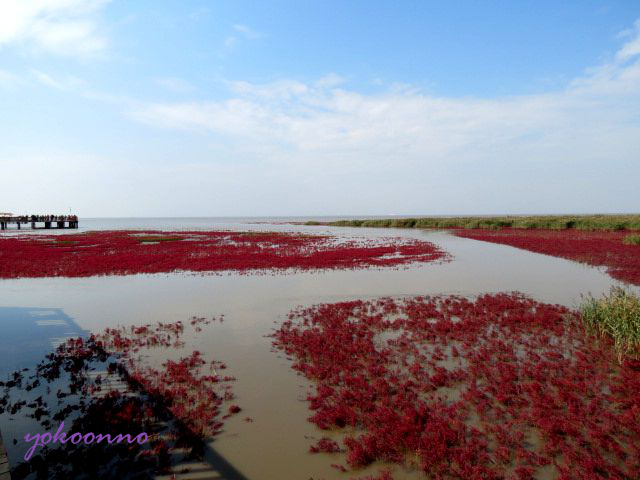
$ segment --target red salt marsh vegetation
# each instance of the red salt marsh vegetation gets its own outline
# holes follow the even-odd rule
[[[234,397],[231,387],[232,377],[225,375],[226,365],[216,360],[207,361],[200,352],[194,351],[176,360],[167,360],[157,367],[148,362],[148,355],[155,349],[180,349],[185,328],[202,329],[216,319],[193,318],[187,323],[177,322],[126,328],[110,328],[87,339],[69,339],[48,356],[34,369],[15,372],[0,384],[4,391],[0,398],[0,414],[10,415],[12,420],[36,422],[39,426],[29,431],[54,430],[64,421],[70,432],[92,432],[111,435],[147,432],[150,441],[142,445],[127,443],[60,444],[55,447],[39,446],[28,462],[12,463],[13,478],[23,478],[35,473],[38,478],[153,478],[154,474],[166,472],[177,462],[201,457],[205,448],[204,440],[220,432],[226,418],[241,411],[240,407],[231,403]]]
[[[447,254],[428,242],[402,239],[364,240],[339,240],[330,236],[293,233],[263,232],[200,231],[193,232],[127,231],[102,231],[65,235],[29,235],[0,237],[0,278],[45,277],[84,277],[98,275],[122,275],[142,273],[158,273],[180,271],[203,272],[270,270],[350,269],[357,268],[399,266],[417,262],[428,262],[446,259]]]
[[[323,304],[296,310],[274,335],[274,345],[293,359],[293,367],[316,385],[307,398],[313,414],[309,420],[328,433],[309,450],[325,455],[338,468],[345,468],[341,460],[354,470],[380,460],[423,471],[430,478],[453,479],[551,478],[570,479],[634,479],[640,477],[640,362],[627,357],[620,362],[610,339],[588,335],[578,313],[557,305],[542,304],[517,293],[480,296],[473,300],[456,296],[421,297]]]
[[[562,230],[536,230],[514,229],[491,230],[473,229],[460,229],[455,231],[456,236],[489,242],[503,244],[535,252],[564,258],[600,267],[605,267],[607,271],[613,278],[636,285],[640,285],[640,245],[633,240],[638,236],[622,231],[589,231],[568,229]]]

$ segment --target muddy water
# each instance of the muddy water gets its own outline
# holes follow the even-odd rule
[[[519,290],[539,300],[575,307],[584,293],[601,294],[617,283],[598,269],[505,246],[454,237],[447,232],[377,229],[329,229],[322,227],[252,225],[241,228],[269,230],[299,230],[351,236],[397,236],[418,238],[435,243],[452,255],[452,262],[394,270],[333,271],[309,273],[235,275],[209,275],[167,274],[77,279],[29,279],[0,281],[0,307],[60,309],[83,330],[99,331],[108,326],[186,320],[193,315],[209,317],[223,313],[226,321],[206,327],[197,337],[186,338],[188,348],[196,348],[228,364],[228,373],[238,378],[233,387],[243,411],[225,422],[225,431],[212,442],[208,458],[212,465],[208,471],[204,466],[201,474],[206,477],[214,471],[223,472],[222,478],[271,479],[346,478],[353,477],[330,467],[330,463],[344,463],[340,455],[308,454],[308,446],[323,435],[306,420],[309,414],[305,400],[309,384],[290,368],[290,362],[272,349],[269,335],[292,308],[302,305],[362,298],[449,293],[472,295],[480,293]],[[0,424],[10,455],[14,462],[24,454],[24,443],[12,446],[12,425]],[[7,368],[12,362],[0,349],[0,365]],[[396,478],[422,478],[414,473],[396,472]],[[373,468],[359,473],[365,474],[377,471]],[[248,415],[254,422],[243,421]]]

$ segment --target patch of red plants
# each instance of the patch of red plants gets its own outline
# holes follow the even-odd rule
[[[503,244],[526,250],[576,261],[599,267],[606,267],[608,273],[614,278],[636,285],[640,285],[640,247],[636,245],[624,244],[623,239],[630,234],[624,231],[586,231],[570,229],[560,230],[511,229],[493,230],[469,229],[455,230],[456,236],[489,242]]]
[[[160,369],[145,365],[138,353],[143,349],[162,347],[171,347],[176,348],[182,346],[181,337],[185,327],[182,321],[172,323],[159,323],[154,326],[108,328],[101,334],[92,336],[89,340],[97,346],[117,355],[121,366],[125,369],[128,382],[132,383],[149,394],[162,397],[170,402],[169,411],[186,425],[192,432],[201,437],[214,435],[224,426],[218,419],[221,412],[220,407],[224,401],[234,399],[228,382],[233,381],[233,377],[220,375],[217,371],[226,369],[226,364],[213,360],[207,363],[198,350],[176,361],[166,360]],[[201,325],[208,324],[213,321],[194,316],[189,323],[197,332],[202,330]],[[233,404],[229,409],[228,414],[238,413],[241,408]]]
[[[20,479],[34,473],[40,478],[74,478],[78,476],[97,478],[151,478],[155,473],[168,472],[171,466],[181,459],[200,458],[205,447],[204,440],[220,432],[225,418],[242,411],[238,405],[231,405],[223,412],[222,406],[234,398],[230,385],[232,377],[219,375],[218,371],[226,368],[225,364],[214,360],[206,361],[198,350],[176,360],[167,360],[157,369],[146,359],[153,348],[181,348],[185,323],[179,322],[133,327],[110,328],[87,339],[77,338],[67,340],[34,369],[15,372],[0,387],[4,387],[4,394],[0,398],[0,414],[7,413],[14,420],[31,418],[47,430],[56,429],[62,420],[73,431],[107,433],[147,432],[150,440],[145,444],[65,444],[53,448],[43,447],[29,461],[15,464],[12,474]],[[193,317],[189,323],[196,331],[211,323],[213,319]]]
[[[474,300],[456,296],[424,297],[324,304],[296,310],[274,335],[274,344],[294,359],[293,367],[316,384],[307,399],[313,414],[309,419],[321,429],[342,432],[347,464],[356,469],[379,460],[421,469],[429,478],[456,479],[540,478],[581,479],[603,478],[623,479],[640,478],[640,362],[628,360],[620,365],[610,342],[588,336],[582,328],[578,314],[561,306],[539,303],[518,293],[481,296]],[[336,452],[339,445],[323,439],[310,449],[315,452]]]
[[[388,239],[384,240],[336,241],[335,237],[292,233],[211,231],[204,232],[116,231],[102,231],[65,235],[29,235],[0,237],[0,278],[43,277],[84,277],[98,275],[119,275],[181,271],[202,272],[269,270],[349,269],[372,267],[400,266],[415,262],[428,262],[446,259],[446,254],[431,243],[414,240]]]

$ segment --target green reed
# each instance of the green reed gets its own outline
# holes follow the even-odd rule
[[[568,229],[591,230],[607,230],[611,231],[620,230],[640,230],[640,214],[608,215],[602,215],[551,215],[529,216],[490,216],[460,217],[426,217],[404,218],[355,220],[343,220],[324,223],[316,221],[309,221],[306,225],[326,225],[350,227],[405,228],[422,228],[445,229],[449,228],[482,229],[516,228],[523,229],[552,229],[559,230]]]
[[[589,332],[608,336],[612,338],[620,360],[625,356],[638,356],[640,352],[640,298],[635,294],[625,289],[618,287],[612,287],[608,295],[603,295],[599,300],[590,295],[586,297],[580,307],[582,321]]]

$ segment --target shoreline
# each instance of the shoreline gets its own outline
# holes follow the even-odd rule
[[[640,230],[640,214],[598,214],[594,215],[546,215],[524,216],[515,215],[497,216],[463,216],[437,217],[418,217],[340,220],[331,222],[307,221],[302,225],[315,226],[398,228],[450,229],[454,228],[477,229],[502,229],[506,228],[523,229],[540,229],[563,230],[567,229],[588,230],[617,230],[635,231]]]

